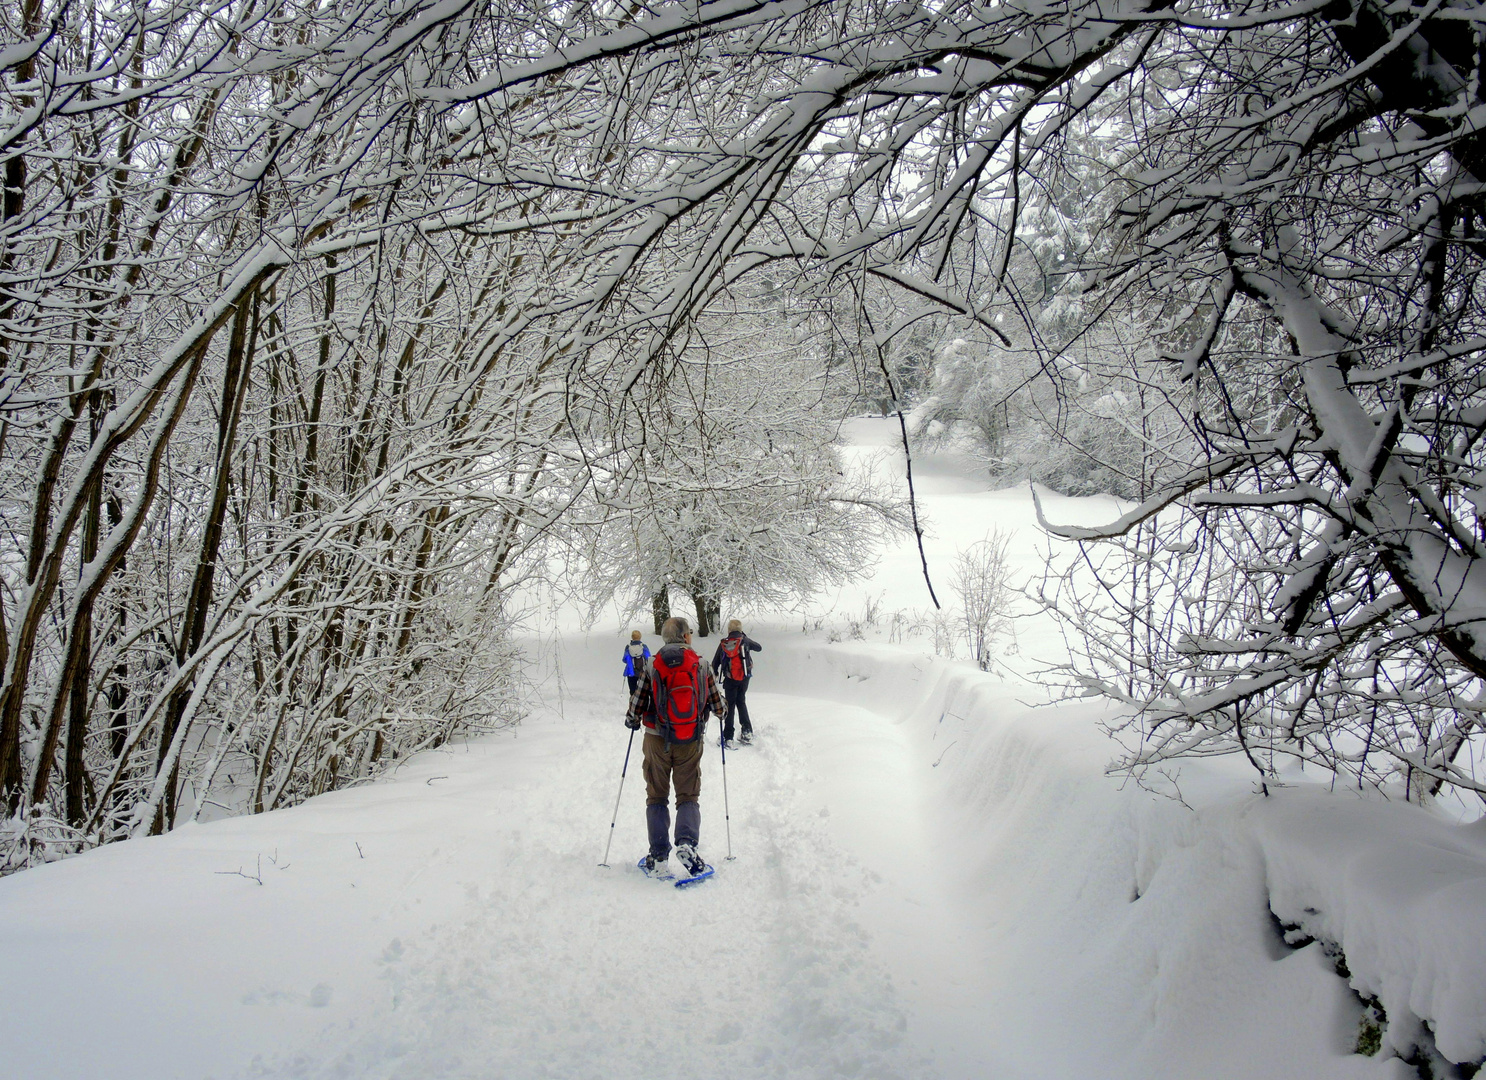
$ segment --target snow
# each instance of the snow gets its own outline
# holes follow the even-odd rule
[[[1410,806],[1332,797],[1309,790],[1279,792],[1279,797],[1256,808],[1254,830],[1264,858],[1272,908],[1280,918],[1315,937],[1341,944],[1359,990],[1384,1001],[1396,1025],[1409,1015],[1431,1019],[1438,1048],[1453,1061],[1479,1061],[1486,1053],[1486,990],[1478,935],[1458,928],[1486,926],[1486,823],[1444,829],[1432,815]]]
[[[927,654],[924,638],[888,643],[881,621],[859,640],[830,641],[871,598],[886,612],[929,606],[912,541],[888,550],[875,575],[805,616],[762,612],[745,624],[763,644],[750,701],[759,742],[727,755],[727,823],[720,753],[704,756],[702,849],[716,878],[684,892],[644,878],[632,865],[643,852],[643,783],[632,757],[609,868],[599,867],[627,742],[618,621],[585,634],[564,623],[532,642],[535,710],[519,728],[415,756],[382,781],[265,815],[184,826],[165,837],[138,839],[0,879],[0,978],[12,990],[0,1015],[5,1075],[19,1080],[270,1077],[943,1078],[1404,1078],[1415,1072],[1396,1057],[1352,1054],[1363,1006],[1326,951],[1342,949],[1356,989],[1381,999],[1390,1020],[1384,1043],[1404,1049],[1425,1018],[1447,1057],[1472,1061],[1486,1050],[1486,828],[1297,777],[1263,796],[1237,760],[1193,762],[1155,791],[1103,772],[1114,750],[1097,726],[1109,707],[1097,700],[1052,706],[1026,675],[1059,646],[1054,627],[1025,617],[997,676]],[[934,532],[926,543],[942,599],[952,553],[998,526],[1015,531],[1014,559],[1030,571],[1043,544],[1028,492],[991,492],[963,461],[916,459],[915,478]],[[1042,496],[1050,520],[1096,524],[1122,512],[1117,502]],[[854,458],[893,453],[894,424],[859,420],[848,430]],[[1318,941],[1289,948],[1270,912]]]

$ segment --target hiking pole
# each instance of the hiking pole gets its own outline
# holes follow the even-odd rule
[[[616,800],[613,817],[611,821],[611,831],[609,835],[603,859],[599,865],[605,868],[609,867],[607,861],[611,848],[615,825],[617,821],[617,814],[627,771],[627,765],[632,750],[633,738],[637,728],[631,728],[624,763],[621,774],[621,780]]]
[[[734,857],[731,851],[730,818],[726,766],[726,738],[720,740],[722,759],[722,769],[724,792],[725,818],[725,827],[727,838],[727,852],[726,861],[733,861]]]

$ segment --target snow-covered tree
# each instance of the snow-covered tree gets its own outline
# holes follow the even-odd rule
[[[776,287],[716,300],[695,324],[674,357],[612,416],[610,436],[628,447],[611,491],[600,493],[611,512],[587,557],[593,571],[584,584],[590,603],[601,603],[618,593],[640,608],[673,588],[690,595],[695,605],[699,635],[707,637],[718,624],[723,604],[754,606],[798,601],[828,585],[838,585],[868,570],[884,531],[905,526],[903,507],[870,476],[844,474],[834,446],[850,387],[834,388],[829,368],[822,370],[817,348]]]
[[[1167,485],[1107,531],[1058,530],[1067,535],[1117,537],[1183,496],[1197,517],[1164,525],[1153,586],[1140,601],[1151,635],[1135,656],[1115,657],[1102,619],[1089,626],[1096,656],[1083,677],[1112,693],[1124,684],[1143,712],[1132,764],[1190,752],[1244,752],[1267,774],[1289,756],[1379,781],[1399,771],[1412,798],[1449,783],[1482,791],[1469,754],[1486,667],[1482,533],[1472,494],[1479,485],[1481,300],[1474,230],[1476,60],[1446,43],[1464,13],[1395,15],[1364,2],[1334,20],[1300,19],[1278,8],[1251,27],[1214,26],[1170,35],[1148,59],[1139,87],[1183,86],[1139,126],[1137,188],[1122,205],[1131,243],[1103,272],[1111,287],[1159,271],[1164,280],[1166,358],[1195,390],[1192,423],[1207,460],[1183,482]],[[1125,541],[1126,561],[1152,563],[1149,544]],[[1130,597],[1118,586],[1104,594],[1128,613]]]
[[[1180,673],[1176,697],[1130,691],[1180,746],[1240,748],[1296,712],[1330,729],[1334,686],[1355,686],[1377,641],[1399,693],[1368,698],[1404,730],[1410,708],[1439,720],[1386,752],[1429,781],[1475,784],[1461,764],[1486,666],[1486,569],[1482,569],[1477,172],[1482,168],[1475,8],[1463,5],[1158,4],[1144,0],[925,6],[864,0],[814,6],[739,0],[635,9],[433,0],[119,5],[38,0],[5,8],[0,149],[0,536],[0,787],[10,811],[73,822],[80,843],[167,825],[185,795],[203,801],[225,755],[247,754],[259,789],[290,797],[343,781],[347,764],[438,737],[432,686],[489,686],[500,666],[432,681],[409,677],[447,629],[484,626],[529,546],[645,507],[618,483],[652,445],[634,428],[595,423],[639,403],[634,424],[664,402],[710,304],[767,273],[856,344],[835,353],[865,388],[874,369],[899,409],[904,372],[925,376],[951,316],[994,340],[1024,212],[1071,223],[1063,258],[1091,291],[1068,318],[1088,325],[1138,310],[1160,360],[1137,351],[1134,386],[1177,397],[1203,459],[1183,476],[1141,469],[1151,493],[1108,537],[1185,504],[1252,604],[1200,612],[1197,653],[1152,644],[1142,670]],[[1119,231],[1086,245],[1090,131],[1121,134],[1107,185]],[[1097,388],[1095,415],[1129,429],[1155,405]],[[239,724],[239,702],[267,702],[280,727]],[[779,476],[825,477],[824,461],[803,453]]]

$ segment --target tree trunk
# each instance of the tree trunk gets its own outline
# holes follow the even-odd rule
[[[663,583],[656,592],[652,594],[651,603],[654,625],[654,631],[658,636],[662,631],[663,623],[671,617],[671,611],[667,586]]]
[[[254,290],[239,301],[231,331],[220,409],[215,482],[191,589],[176,643],[176,662],[178,669],[199,650],[212,600],[215,570],[220,548],[226,509],[231,489],[231,463],[238,421],[248,385],[257,331],[258,290]],[[162,730],[158,759],[162,761],[172,742],[191,694],[191,682],[186,682],[171,696]],[[172,775],[151,831],[156,835],[175,825],[179,757],[172,767]]]
[[[690,590],[695,603],[697,619],[696,636],[703,638],[712,636],[712,631],[720,621],[720,599],[712,588],[698,580],[693,579]]]
[[[66,817],[69,824],[80,828],[85,820],[84,792],[87,780],[84,759],[84,747],[87,730],[89,688],[91,681],[91,654],[92,604],[79,611],[73,631],[78,659],[69,687],[69,714],[65,749],[64,778]],[[103,514],[101,481],[93,486],[85,517],[81,555],[82,564],[90,563],[97,555]],[[95,390],[92,405],[94,439],[97,435],[99,412],[98,396]]]

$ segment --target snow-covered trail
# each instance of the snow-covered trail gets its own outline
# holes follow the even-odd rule
[[[516,730],[417,756],[384,780],[276,813],[182,828],[165,837],[119,844],[0,880],[0,978],[27,989],[0,1008],[1,1075],[22,1080],[580,1078],[1010,1080],[1203,1077],[1403,1080],[1405,1066],[1347,1054],[1360,1009],[1315,945],[1291,954],[1278,945],[1264,909],[1263,863],[1230,820],[1249,803],[1219,806],[1213,833],[1166,801],[1133,800],[1098,772],[1105,750],[1088,708],[1031,714],[1008,684],[889,646],[834,646],[775,631],[752,694],[759,744],[728,755],[733,861],[727,862],[719,754],[709,748],[704,764],[703,851],[719,868],[717,879],[685,892],[643,878],[632,865],[643,851],[643,787],[633,758],[609,869],[599,867],[626,741],[615,636],[547,650],[536,712]]]
[[[967,999],[952,972],[965,966],[953,944],[955,916],[935,884],[930,819],[919,786],[909,782],[903,731],[879,715],[849,706],[760,693],[754,703],[759,742],[729,755],[728,788],[734,861],[728,862],[721,757],[713,744],[704,757],[703,852],[719,871],[715,881],[683,892],[642,877],[632,864],[645,851],[637,738],[608,870],[597,866],[628,733],[615,720],[623,704],[620,680],[569,680],[560,714],[533,719],[491,768],[524,775],[524,784],[487,782],[491,843],[504,851],[464,882],[470,898],[390,971],[388,992],[345,1033],[329,1032],[312,1058],[301,1049],[274,1064],[284,1074],[379,1077],[923,1077],[981,1075],[972,1031],[955,1041],[940,1010]]]
[[[716,881],[686,892],[644,878],[632,865],[645,848],[637,739],[608,870],[599,866],[626,743],[622,686],[608,643],[565,649],[540,709],[517,730],[418,758],[389,781],[321,798],[286,812],[185,828],[168,837],[118,846],[0,881],[0,963],[53,972],[35,1000],[0,1023],[18,1078],[263,1076],[326,1077],[952,1077],[992,1075],[981,1026],[972,1022],[975,970],[964,911],[946,887],[936,815],[903,726],[852,705],[759,692],[751,696],[759,743],[727,755],[733,860],[728,862],[720,752],[710,745],[704,761],[703,852],[719,869]],[[87,1041],[64,1037],[81,1008],[96,1026]],[[106,926],[92,917],[101,892],[108,894]]]

